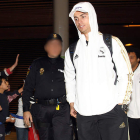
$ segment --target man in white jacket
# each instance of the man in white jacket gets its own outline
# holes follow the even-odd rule
[[[139,140],[140,138],[140,67],[139,63],[140,59],[138,51],[136,48],[131,48],[131,47],[127,49],[131,64],[133,72],[134,72],[133,85],[133,91],[131,97],[131,101],[128,107],[128,113],[127,113],[129,125],[130,139],[133,140]]]
[[[122,109],[123,105],[129,103],[132,85],[132,76],[133,74],[128,56],[126,51],[123,45],[119,39],[113,36],[112,37],[112,49],[113,53],[112,57],[110,52],[108,48],[105,44],[103,39],[103,35],[98,31],[98,26],[96,14],[93,6],[88,2],[80,2],[74,6],[72,10],[69,15],[72,19],[78,31],[79,39],[77,43],[73,58],[73,64],[71,60],[69,49],[65,52],[65,78],[66,84],[67,100],[70,105],[70,112],[71,116],[77,118],[78,134],[79,140],[97,140],[95,128],[98,130],[101,140],[128,140],[127,116]],[[113,69],[114,65],[111,60],[113,60],[116,66],[118,79],[116,84],[114,84],[116,73]]]

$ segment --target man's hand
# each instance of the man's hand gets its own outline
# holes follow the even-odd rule
[[[6,122],[15,123],[15,118],[13,117],[8,117],[10,118],[6,119]]]
[[[11,120],[10,121],[11,123],[15,123],[15,117],[14,117],[10,115],[11,116],[9,116]]]
[[[70,115],[74,117],[75,119],[77,117],[77,113],[75,109],[74,108],[74,103],[70,103]]]
[[[6,119],[6,122],[11,122],[11,118],[9,117],[10,118]]]
[[[15,119],[11,119],[10,121],[11,123],[15,123]]]
[[[15,69],[18,64],[19,53],[16,58],[16,60],[14,64],[9,68],[11,72]]]
[[[23,116],[25,124],[28,126],[30,126],[30,122],[33,122],[32,116],[30,112],[29,111],[25,111],[27,112],[24,112]]]
[[[2,111],[2,107],[0,105],[0,111]]]
[[[118,105],[123,105],[123,103],[119,103]]]

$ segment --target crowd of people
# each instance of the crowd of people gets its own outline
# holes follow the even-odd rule
[[[62,49],[63,40],[59,34],[54,33],[49,35],[46,40],[44,47],[47,56],[34,60],[30,67],[24,84],[13,92],[10,92],[10,87],[6,77],[9,76],[16,67],[18,63],[18,59],[19,55],[18,54],[14,65],[0,73],[0,140],[5,140],[5,122],[15,123],[17,136],[17,140],[87,140],[128,140],[128,136],[132,140],[140,140],[140,91],[139,87],[140,81],[140,67],[139,65],[140,57],[137,49],[133,48],[126,49],[118,38],[109,34],[102,34],[98,29],[97,15],[93,6],[88,2],[80,2],[74,6],[69,15],[72,19],[77,29],[79,37],[79,40],[73,44],[69,46],[65,54],[65,60],[60,57]],[[9,103],[17,97],[19,97],[18,104],[18,111],[16,115],[9,112]]]

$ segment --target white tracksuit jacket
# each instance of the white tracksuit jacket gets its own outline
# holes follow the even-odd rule
[[[128,107],[128,114],[127,112],[128,117],[136,119],[140,119],[140,63],[139,65],[135,71],[134,71],[133,86],[133,90],[130,100],[131,101]]]
[[[93,7],[90,3],[86,2],[82,2],[74,6],[70,14],[70,15],[74,22],[73,14],[76,11],[88,12],[89,16],[89,20],[91,28],[91,32],[89,34],[89,42],[87,46],[85,36],[78,31],[79,36],[79,40],[77,44],[73,59],[76,70],[76,80],[75,77],[75,71],[72,63],[70,58],[69,49],[65,52],[65,80],[66,84],[67,100],[69,103],[74,102],[74,107],[78,113],[84,116],[87,116],[103,114],[113,109],[116,104],[125,102],[123,101],[126,97],[128,104],[130,95],[127,94],[131,92],[131,78],[132,72],[131,67],[127,53],[124,48],[120,41],[114,36],[112,40],[113,48],[113,59],[115,63],[117,69],[118,79],[117,85],[114,85],[116,74],[113,69],[113,65],[111,56],[110,52],[108,48],[104,43],[102,34],[98,32],[98,26],[97,21],[96,14]],[[130,91],[128,92],[127,89]]]

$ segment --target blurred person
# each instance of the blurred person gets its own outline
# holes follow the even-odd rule
[[[17,118],[15,119],[15,123],[17,138],[17,140],[28,140],[28,126],[24,123],[23,116],[23,105],[22,94],[21,92],[20,98],[18,100],[18,111],[16,115],[17,115]],[[20,89],[22,87],[21,85]]]
[[[94,8],[91,3],[87,2],[80,2],[73,7],[69,15],[72,19],[78,31],[79,39],[74,45],[70,45],[68,49],[65,54],[65,79],[66,83],[67,99],[70,105],[70,112],[71,116],[77,118],[78,134],[78,140],[96,140],[100,139],[105,140],[128,140],[128,136],[127,115],[126,113],[127,109],[127,105],[130,101],[130,97],[132,89],[132,78],[133,74],[129,60],[128,55],[122,43],[118,38],[111,35],[105,34],[100,33],[98,29],[97,17]],[[96,137],[98,133],[100,137]]]
[[[72,132],[70,120],[70,116],[69,112],[70,110],[69,105],[66,100],[66,94],[64,78],[64,61],[60,56],[62,48],[62,39],[60,35],[54,33],[48,36],[46,43],[44,47],[45,51],[47,52],[47,56],[38,59],[33,62],[31,66],[31,69],[25,81],[25,84],[23,94],[23,103],[24,119],[25,123],[29,126],[31,121],[35,124],[37,129],[38,129],[39,133],[40,140],[51,140],[52,134],[52,129],[53,131],[53,139],[56,140],[71,140],[72,138]],[[34,96],[35,102],[36,103],[31,106],[31,111],[30,108],[30,97],[33,96],[33,91],[35,90]]]
[[[140,64],[139,66],[140,59],[140,55],[139,50],[133,47],[127,47],[127,50],[129,57],[133,72],[134,72],[133,85],[133,89],[131,97],[131,101],[128,107],[128,111],[127,116],[128,116],[129,128],[130,140],[140,140]]]
[[[4,132],[5,130],[3,122],[4,124],[4,120],[6,120],[7,123],[8,122],[12,122],[13,124],[14,120],[13,118],[10,114],[10,119],[9,117],[6,119],[5,115],[7,116],[9,107],[7,107],[8,101],[9,100],[5,100],[5,102],[3,101],[3,97],[4,99],[7,98],[8,95],[13,95],[13,93],[10,93],[6,95],[7,94],[1,93],[3,94],[0,94],[2,97],[0,100],[1,100],[0,103],[0,116],[2,115],[2,117],[0,117],[0,131],[1,135],[0,133],[0,139],[5,139],[5,134],[4,136],[5,132]],[[5,78],[11,74],[12,74],[12,72],[16,67],[18,64],[19,53],[16,58],[16,60],[14,64],[9,68],[7,70],[5,67],[4,71],[0,72],[1,82],[1,84],[3,80],[4,82],[4,78],[6,80]],[[8,83],[6,83],[7,85],[8,87]],[[3,105],[4,107],[4,108],[2,107]]]
[[[9,103],[11,102],[15,99],[20,95],[21,95],[22,91],[23,91],[23,84],[21,88],[20,86],[20,89],[16,90],[11,93],[10,90],[10,85],[8,81],[7,80],[8,86],[8,90],[7,90],[3,93],[8,94],[7,98]],[[14,126],[14,123],[12,123],[8,122],[5,129],[5,135],[10,135],[12,127]],[[18,94],[19,92],[20,94]]]
[[[8,84],[5,78],[1,77],[0,78],[0,102],[2,109],[2,111],[0,111],[0,140],[5,140],[5,127],[4,123],[7,122],[12,122],[13,124],[14,120],[12,117],[12,116],[9,115],[9,104],[7,99],[7,95],[3,93],[5,92],[4,91],[8,90]]]

